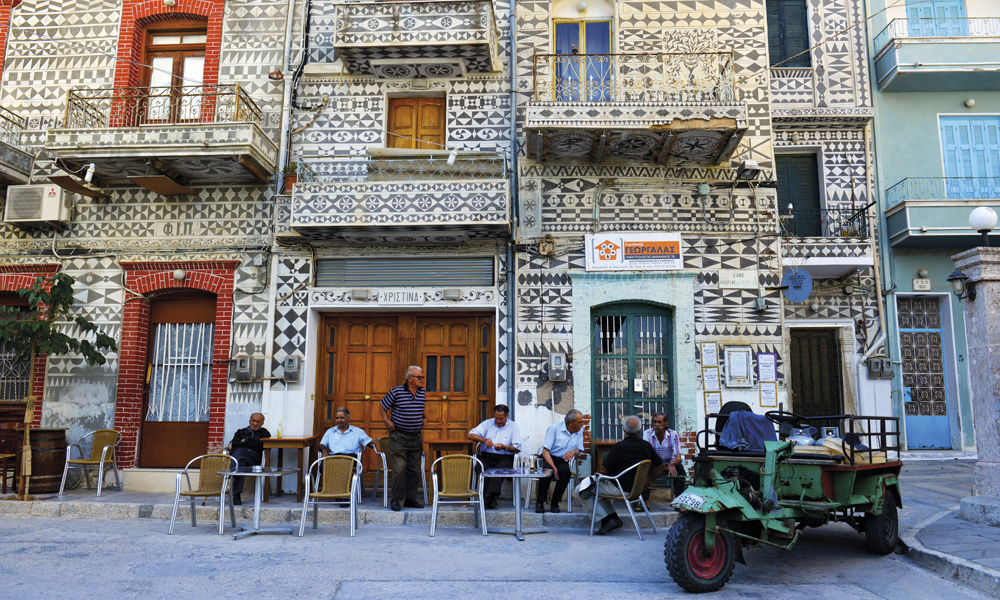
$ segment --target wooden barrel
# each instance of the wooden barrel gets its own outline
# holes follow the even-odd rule
[[[28,490],[29,494],[58,493],[63,470],[65,464],[67,443],[65,429],[32,428],[30,432],[30,443],[32,451],[32,473]]]

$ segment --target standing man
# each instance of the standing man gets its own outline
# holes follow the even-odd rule
[[[678,432],[667,428],[667,419],[664,413],[658,412],[653,415],[652,423],[653,427],[643,432],[643,439],[650,443],[666,465],[667,472],[671,477],[670,484],[675,497],[680,495],[686,487],[685,479],[686,473],[682,464],[683,456],[680,451]],[[642,494],[645,499],[649,498],[650,487],[647,487]]]
[[[342,455],[355,456],[367,446],[372,444],[372,439],[361,429],[349,424],[350,414],[346,407],[341,407],[336,410],[335,416],[336,426],[328,430],[323,437],[319,446],[321,456],[336,455]]]
[[[237,459],[239,467],[250,467],[262,464],[263,454],[263,439],[272,437],[270,433],[263,426],[265,418],[261,412],[251,414],[248,427],[237,430],[227,449],[231,451],[231,456]],[[242,505],[241,495],[244,484],[244,477],[239,476],[233,478],[233,505]]]
[[[641,438],[642,422],[638,417],[633,415],[626,418],[623,428],[625,436],[623,440],[615,444],[608,453],[597,473],[612,476],[617,476],[627,469],[647,459],[653,463],[646,480],[647,487],[665,470],[663,461],[650,444]],[[623,526],[623,522],[616,513],[610,500],[604,499],[598,503],[596,515],[601,517],[601,526],[595,535],[604,535]],[[581,500],[587,511],[591,513],[594,509],[593,503],[599,494],[620,494],[617,486],[613,482],[601,481],[600,488]],[[618,480],[624,490],[631,490],[634,482],[635,471],[631,471]]]
[[[379,408],[382,419],[389,431],[389,451],[393,466],[391,487],[392,497],[390,508],[394,511],[401,510],[400,503],[409,508],[423,508],[423,504],[416,499],[418,483],[420,479],[420,463],[423,450],[422,443],[422,429],[426,426],[424,376],[422,368],[418,366],[411,366],[407,369],[404,383],[391,389],[382,399]]]
[[[571,479],[571,474],[569,462],[580,455],[584,450],[582,429],[583,425],[583,414],[578,410],[572,409],[565,416],[564,423],[551,425],[547,430],[545,436],[542,455],[544,460],[552,469],[556,483],[550,505],[550,511],[554,513],[560,513],[559,503]],[[544,505],[550,483],[550,478],[541,478],[539,482],[535,508],[535,513],[545,513]]]
[[[522,442],[518,426],[508,418],[510,409],[505,405],[499,403],[495,408],[494,418],[485,420],[469,432],[468,439],[482,443],[479,450],[481,461],[486,469],[503,468],[512,468],[515,455],[521,451]],[[485,500],[487,509],[496,509],[504,477],[489,477],[484,492],[486,496]]]

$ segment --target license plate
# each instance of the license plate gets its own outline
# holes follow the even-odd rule
[[[684,492],[673,501],[672,505],[680,505],[692,510],[697,510],[705,503],[705,498],[689,492]]]

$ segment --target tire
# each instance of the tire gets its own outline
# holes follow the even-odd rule
[[[668,571],[675,583],[686,591],[695,593],[712,592],[720,589],[727,583],[734,569],[736,550],[735,544],[731,535],[723,532],[717,533],[712,555],[706,556],[704,552],[704,536],[705,520],[702,514],[685,513],[679,517],[667,532],[664,551],[665,561]]]
[[[864,519],[865,536],[868,547],[874,552],[881,555],[886,555],[893,552],[898,542],[899,531],[897,510],[894,497],[891,493],[887,493],[883,500],[883,508],[881,514],[866,513]]]

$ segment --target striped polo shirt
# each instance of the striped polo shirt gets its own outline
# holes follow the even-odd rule
[[[381,408],[391,412],[391,419],[397,431],[413,434],[418,433],[422,430],[425,404],[425,391],[423,387],[418,388],[417,394],[411,394],[406,385],[402,384],[393,388],[381,399]]]

